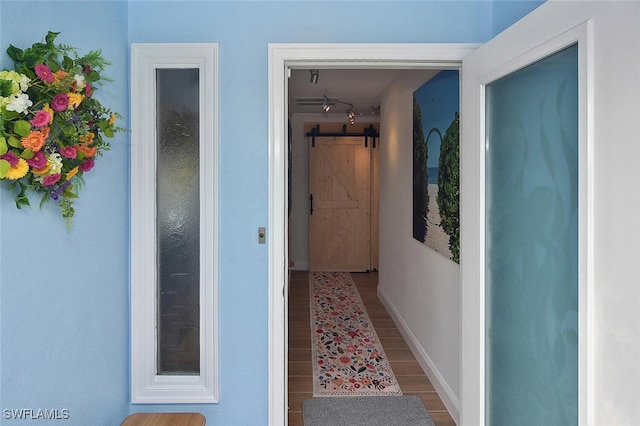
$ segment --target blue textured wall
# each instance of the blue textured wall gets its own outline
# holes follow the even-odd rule
[[[129,329],[128,320],[128,166],[129,136],[120,134],[112,142],[112,151],[97,161],[94,170],[85,175],[86,183],[76,204],[76,217],[72,230],[68,233],[56,206],[51,202],[39,209],[40,196],[31,197],[31,208],[16,210],[12,197],[4,188],[0,194],[1,221],[0,226],[0,257],[1,349],[0,380],[2,392],[0,424],[33,424],[25,420],[8,420],[5,409],[69,409],[70,420],[63,423],[77,425],[115,425],[129,409],[128,396]],[[127,4],[122,2],[2,2],[0,23],[2,46],[1,64],[3,69],[13,66],[4,52],[9,43],[23,49],[43,40],[48,30],[61,32],[56,41],[78,47],[83,52],[100,48],[113,65],[105,73],[116,81],[97,90],[96,94],[107,106],[128,116]]]
[[[10,43],[22,48],[42,39],[48,30],[61,31],[58,41],[86,50],[100,48],[113,63],[107,74],[116,80],[97,93],[107,105],[129,117],[129,45],[133,42],[216,42],[220,44],[220,318],[220,404],[199,406],[132,406],[129,402],[129,228],[128,207],[129,134],[119,136],[112,142],[113,150],[97,162],[76,205],[76,218],[72,231],[67,232],[53,204],[38,208],[38,199],[30,209],[16,210],[5,190],[0,195],[0,409],[68,409],[72,425],[117,425],[129,412],[147,410],[195,409],[205,414],[211,424],[258,425],[267,423],[268,407],[267,248],[256,243],[256,228],[267,225],[268,135],[268,104],[267,47],[269,42],[484,42],[494,34],[492,2],[406,1],[301,2],[146,1],[1,1],[0,6],[0,65],[5,69],[11,64],[3,49]],[[523,12],[500,8],[500,23],[517,20]],[[0,423],[25,425],[30,422],[5,419],[3,411]]]

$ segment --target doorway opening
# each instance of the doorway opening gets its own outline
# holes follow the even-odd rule
[[[463,58],[474,50],[478,45],[464,44],[438,45],[430,44],[364,44],[360,45],[340,44],[270,44],[269,49],[269,94],[270,100],[269,171],[269,228],[272,236],[269,240],[269,344],[270,351],[269,370],[270,425],[287,424],[287,321],[288,299],[287,295],[288,263],[287,183],[288,157],[288,79],[291,69],[317,69],[322,67],[352,69],[383,69],[426,70],[459,68]]]

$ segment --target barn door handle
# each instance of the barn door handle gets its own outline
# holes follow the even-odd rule
[[[310,194],[309,198],[310,200],[310,215],[313,215],[313,194]]]

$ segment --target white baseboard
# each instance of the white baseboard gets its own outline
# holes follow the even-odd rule
[[[394,322],[403,336],[413,354],[423,370],[425,374],[429,379],[455,422],[459,425],[460,413],[460,402],[416,337],[406,323],[399,312],[384,292],[379,286],[377,292],[379,298],[391,316]]]

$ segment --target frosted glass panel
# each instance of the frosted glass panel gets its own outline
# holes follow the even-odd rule
[[[578,375],[578,99],[577,46],[572,46],[490,84],[486,89],[486,129],[487,133],[486,196],[486,424],[492,426],[577,425]]]
[[[158,133],[157,176],[158,296],[158,351],[157,374],[199,374],[200,365],[199,320],[200,316],[199,297],[200,270],[199,159],[199,69],[159,69],[157,73],[157,129]]]

